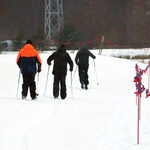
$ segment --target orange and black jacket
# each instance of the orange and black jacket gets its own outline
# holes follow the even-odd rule
[[[42,63],[39,55],[36,49],[30,44],[26,44],[19,52],[17,57],[17,61],[16,59],[18,65],[21,70],[21,73],[25,74],[26,73],[35,73],[39,70],[41,70],[41,67]]]

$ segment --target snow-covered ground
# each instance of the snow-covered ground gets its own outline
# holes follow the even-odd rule
[[[45,87],[48,68],[46,61],[48,57],[52,52],[46,52],[40,53],[41,58],[43,63],[41,72],[39,78],[39,83],[37,91],[40,95],[36,101],[31,101],[29,96],[27,100],[21,100],[21,92],[22,76],[20,80],[19,86],[18,99],[16,96],[19,72],[18,66],[16,64],[17,53],[4,53],[0,54],[0,133],[0,150],[150,150],[150,103],[149,98],[145,100],[145,93],[143,93],[141,110],[140,133],[140,144],[137,146],[137,113],[136,98],[134,94],[135,90],[135,86],[133,82],[133,79],[135,75],[135,62],[129,60],[110,57],[113,55],[123,55],[127,54],[131,55],[136,54],[138,50],[103,50],[102,55],[98,55],[98,50],[92,51],[96,56],[95,63],[96,67],[95,69],[93,59],[90,59],[89,74],[89,90],[81,90],[78,75],[78,71],[74,72],[77,68],[74,64],[74,70],[72,74],[73,78],[73,82],[72,86],[73,96],[71,93],[71,73],[68,71],[66,82],[67,86],[67,98],[64,100],[58,99],[54,99],[52,94],[53,84],[52,65],[50,69],[46,93],[45,96]],[[148,76],[146,73],[143,77],[143,82],[146,87],[148,87]],[[145,69],[147,65],[146,64],[138,63],[141,68]],[[68,52],[74,61],[74,58],[76,53]],[[138,53],[144,53],[140,49]]]

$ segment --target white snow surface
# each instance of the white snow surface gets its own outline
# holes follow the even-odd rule
[[[36,101],[32,101],[28,92],[27,100],[22,100],[21,95],[22,75],[20,79],[19,86],[18,96],[16,99],[17,87],[18,83],[19,71],[16,61],[17,53],[4,53],[0,54],[0,134],[0,150],[150,150],[150,98],[145,99],[145,91],[142,95],[141,117],[140,124],[140,144],[137,146],[137,109],[135,91],[135,85],[133,81],[135,74],[135,62],[143,69],[148,65],[129,60],[112,57],[111,55],[126,54],[131,55],[137,53],[143,53],[143,50],[109,50],[103,51],[102,55],[98,55],[98,50],[91,51],[96,55],[96,60],[89,59],[89,90],[81,90],[79,80],[78,71],[74,62],[74,69],[72,73],[73,81],[71,88],[71,74],[68,67],[68,73],[66,78],[67,92],[67,96],[64,101],[60,98],[54,99],[52,94],[53,86],[52,64],[50,67],[47,86],[46,95],[45,94],[45,87],[48,70],[48,66],[46,62],[48,57],[53,52],[41,52],[40,56],[42,60],[42,71],[39,75],[39,83],[37,86],[37,91],[40,95]],[[144,74],[142,79],[145,87],[148,87],[148,74]],[[68,52],[74,61],[76,52],[73,53],[70,51]],[[148,50],[144,51],[144,53],[148,54]]]

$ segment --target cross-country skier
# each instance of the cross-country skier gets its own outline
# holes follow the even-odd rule
[[[31,40],[27,40],[26,44],[19,52],[17,58],[17,63],[21,71],[23,77],[22,92],[22,99],[25,99],[27,97],[28,91],[28,87],[30,90],[30,95],[33,100],[36,99],[37,93],[36,95],[36,90],[35,75],[37,72],[41,72],[41,66],[42,64],[41,59],[36,49],[33,47],[32,42]]]
[[[69,55],[66,51],[65,45],[63,43],[58,49],[58,50],[48,57],[47,62],[48,65],[51,65],[51,61],[55,60],[54,61],[53,72],[52,72],[54,75],[53,90],[53,94],[54,98],[58,98],[59,94],[59,85],[60,87],[60,95],[62,99],[65,99],[67,94],[66,91],[66,83],[67,67],[67,62],[70,66],[70,71],[73,71],[73,61],[72,61],[70,56]]]
[[[78,66],[79,75],[79,79],[81,84],[81,88],[83,89],[85,89],[83,88],[88,89],[88,83],[89,85],[88,76],[89,60],[89,56],[93,58],[94,59],[96,58],[88,49],[86,46],[87,45],[83,45],[77,53],[75,59],[75,61]]]

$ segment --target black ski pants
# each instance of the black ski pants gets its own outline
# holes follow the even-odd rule
[[[89,84],[88,77],[88,68],[89,66],[88,65],[82,66],[84,65],[80,65],[78,66],[79,72],[79,79],[81,84],[84,85],[82,84],[88,85]]]
[[[31,74],[22,74],[23,76],[22,93],[22,96],[26,97],[28,93],[28,87],[30,90],[30,95],[33,100],[36,96],[36,91],[35,93],[36,89],[35,78],[35,74],[29,73]]]
[[[66,93],[66,82],[65,84],[66,80],[65,82],[66,78],[66,75],[60,74],[55,74],[54,77],[53,90],[53,94],[54,98],[57,98],[59,96],[59,92],[60,90],[60,95],[62,99],[65,99],[67,94]]]

